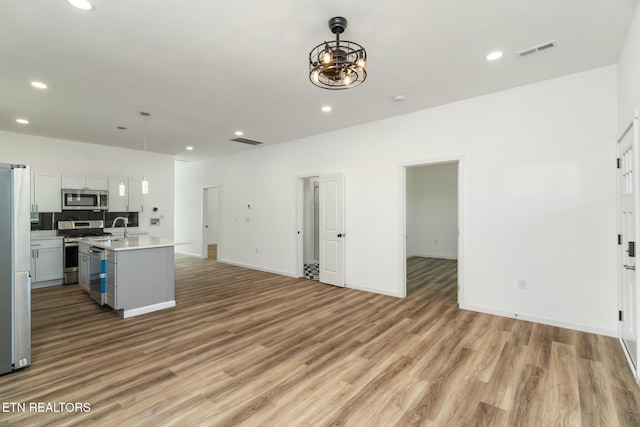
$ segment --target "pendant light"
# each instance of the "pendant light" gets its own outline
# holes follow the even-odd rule
[[[144,147],[145,159],[146,161],[147,143],[147,133],[146,122],[148,117],[150,117],[150,113],[146,112],[140,112],[140,115],[143,116],[144,122]],[[148,180],[146,175],[145,174],[142,178],[142,193],[144,194],[148,194],[149,190],[149,185]]]
[[[125,159],[124,150],[124,131],[126,131],[126,127],[122,126],[118,126],[117,128],[121,131],[121,141],[122,159],[122,163],[120,164],[124,164],[124,157]],[[126,194],[126,187],[123,179],[121,177],[120,183],[118,189],[119,196],[124,197]]]

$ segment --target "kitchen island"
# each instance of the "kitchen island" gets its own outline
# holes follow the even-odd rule
[[[174,246],[173,239],[151,237],[143,235],[124,238],[118,237],[82,238],[79,243],[79,283],[91,296],[96,302],[113,308],[124,318],[135,316],[175,306]]]

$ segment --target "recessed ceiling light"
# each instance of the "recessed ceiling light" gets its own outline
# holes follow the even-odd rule
[[[330,106],[324,106],[320,109],[324,112],[328,112],[332,111],[332,107]]]
[[[45,83],[37,81],[32,81],[31,84],[32,87],[40,89],[47,89],[48,86]]]
[[[187,146],[186,149],[187,150],[191,151],[195,149],[194,148],[193,146]]]
[[[501,51],[496,51],[489,53],[486,57],[487,60],[491,61],[496,60],[502,57],[503,56],[503,52]]]
[[[407,98],[403,95],[397,95],[393,97],[392,100],[397,103],[404,102],[406,99]]]
[[[84,10],[91,10],[93,9],[93,5],[87,0],[67,0],[70,4],[77,8]]]
[[[30,122],[27,119],[19,118],[15,120],[17,121],[15,122],[22,124],[27,124]]]
[[[245,134],[241,131],[236,131],[235,134],[237,136],[242,136]]]

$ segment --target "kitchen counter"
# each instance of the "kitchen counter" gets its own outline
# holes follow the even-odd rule
[[[93,237],[82,238],[78,241],[100,248],[115,251],[135,250],[151,248],[174,246],[174,239],[153,237],[146,235],[139,235],[137,236],[129,236],[125,239],[121,237],[112,236],[112,238],[100,237],[99,238]]]

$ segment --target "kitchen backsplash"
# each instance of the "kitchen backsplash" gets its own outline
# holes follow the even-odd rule
[[[138,212],[105,212],[83,211],[66,211],[58,213],[31,213],[31,230],[57,230],[57,221],[63,221],[104,220],[104,228],[112,228],[112,224],[114,219],[121,216],[129,219],[128,227],[138,227]],[[115,228],[123,227],[123,223],[119,221]]]

